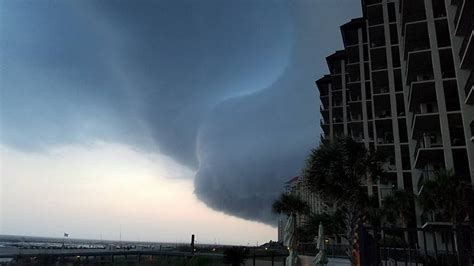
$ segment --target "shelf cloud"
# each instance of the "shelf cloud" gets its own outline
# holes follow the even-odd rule
[[[287,1],[272,0],[242,1],[149,0],[131,1],[38,1],[3,1],[1,12],[0,56],[2,60],[0,85],[1,89],[1,144],[14,149],[35,153],[71,143],[86,145],[97,140],[121,143],[139,150],[162,153],[197,173],[194,179],[194,194],[211,208],[242,218],[274,224],[275,220],[270,211],[270,204],[282,190],[285,181],[299,173],[309,150],[317,145],[319,136],[319,103],[313,81],[326,72],[325,67],[316,64],[340,42],[333,28],[358,13],[356,1],[313,1],[309,0]],[[339,9],[341,2],[355,7]]]

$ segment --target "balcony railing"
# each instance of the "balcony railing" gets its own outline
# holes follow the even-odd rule
[[[359,142],[364,142],[364,139],[362,135],[351,135],[351,137],[354,141]]]
[[[470,124],[471,139],[471,141],[474,141],[474,122],[473,120]]]
[[[393,134],[389,133],[391,134],[386,134],[385,137],[377,137],[377,144],[393,144],[394,142]]]
[[[454,24],[457,25],[458,22],[464,6],[466,0],[460,0],[458,8],[457,7],[454,20]]]
[[[349,121],[361,121],[362,119],[362,114],[351,114],[349,117]]]
[[[361,101],[361,96],[359,95],[355,96],[351,96],[350,94],[349,99],[349,101],[355,102],[357,101]]]
[[[382,86],[374,88],[374,94],[381,94],[388,93],[389,91],[389,90],[388,86]]]
[[[466,48],[470,38],[472,35],[472,31],[474,30],[474,20],[470,21],[470,27],[469,32],[471,32],[471,34],[464,36],[463,41],[460,48],[459,54],[459,58],[462,59]]]
[[[442,147],[443,145],[442,141],[441,140],[441,136],[433,134],[423,134],[423,138],[418,139],[414,150],[414,156],[416,159],[419,149],[429,148],[433,148]]]
[[[474,71],[472,71],[469,79],[464,89],[465,90],[466,100],[465,102],[468,104],[474,104]]]
[[[455,31],[456,36],[461,36],[467,34],[469,31],[470,23],[472,19],[472,16],[474,12],[474,2],[471,0],[461,0],[460,4],[457,8],[455,16],[454,22],[456,26]]]
[[[385,110],[375,110],[375,117],[378,118],[387,118],[391,117],[391,110],[387,109]]]
[[[435,172],[434,170],[424,170],[420,175],[417,185],[418,190],[418,194],[420,194],[422,191],[424,181],[425,183],[427,180],[431,180],[434,178]]]
[[[380,192],[380,198],[383,199],[388,196],[392,194],[394,190],[394,187],[392,186],[385,186],[387,187],[383,186],[384,187],[380,186],[379,188]]]
[[[388,163],[384,163],[382,166],[382,169],[386,172],[396,171],[396,165],[395,165],[391,163],[387,162]]]
[[[468,68],[472,68],[473,63],[474,59],[473,60],[474,54],[474,29],[472,29],[470,35],[464,37],[464,38],[460,51],[461,68],[463,69]],[[474,18],[473,20],[473,25],[474,23]]]

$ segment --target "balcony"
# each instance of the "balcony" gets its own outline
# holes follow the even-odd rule
[[[472,85],[470,85],[470,89],[468,91],[467,96],[465,102],[467,104],[474,105],[474,84]]]
[[[335,108],[339,108],[343,107],[343,103],[342,100],[340,101],[333,101],[333,103],[332,107]]]
[[[384,26],[382,25],[378,26],[369,28],[370,46],[370,48],[375,48],[385,46],[386,43],[384,31]]]
[[[360,68],[359,64],[354,64],[352,65],[347,65],[348,80],[346,81],[349,83],[355,83],[360,82],[361,78],[361,75]]]
[[[323,97],[320,97],[320,98],[322,105],[321,105],[323,109],[328,109],[329,107],[329,97],[327,96]]]
[[[386,94],[378,94],[373,96],[373,97],[375,116],[376,119],[381,119],[390,118],[392,114],[391,113],[391,107],[390,96],[387,92]]]
[[[472,17],[474,13],[474,2],[471,0],[463,0],[461,4],[458,8],[455,17],[455,25],[456,23],[455,31],[455,35],[458,36],[463,36],[467,34],[470,26],[472,22]]]
[[[406,84],[409,85],[413,81],[431,80],[434,79],[432,63],[431,56],[431,50],[421,50],[419,51],[413,51],[408,53],[408,57],[406,73]]]
[[[471,142],[474,142],[474,119],[472,122],[471,120],[470,126],[471,138]]]
[[[326,89],[320,88],[319,89],[320,93],[320,97],[327,97],[329,96],[329,92],[327,88]]]
[[[345,48],[347,55],[348,61],[347,65],[358,65],[361,60],[361,56],[359,53],[359,48],[356,41],[355,46],[350,46]],[[344,36],[347,38],[349,38],[348,34]],[[356,32],[357,34],[357,31]],[[356,37],[357,39],[357,36]]]
[[[342,64],[345,64],[346,56],[346,54],[344,50],[339,50],[325,58],[327,62],[334,83],[334,78],[339,77],[339,79],[342,72]]]
[[[424,80],[420,81],[415,81],[411,83],[409,94],[408,105],[410,111],[414,111],[421,103],[426,102],[434,102],[437,100],[436,97],[435,82],[432,80]]]
[[[464,89],[466,94],[466,98],[465,103],[467,104],[474,105],[474,71],[471,71],[470,77],[469,78],[466,84]]]
[[[315,82],[320,94],[320,97],[324,97],[329,95],[329,85],[331,84],[332,80],[330,75],[324,75],[324,76],[316,81]]]
[[[456,78],[455,69],[454,65],[452,52],[451,49],[440,49],[439,52],[440,61],[441,69],[442,79],[446,80],[450,79],[454,79]]]
[[[441,137],[438,133],[436,134],[424,134],[422,138],[418,140],[415,149],[415,162],[414,166],[419,169],[424,167],[426,164],[431,163],[440,164],[444,163],[443,145],[441,141]]]
[[[343,118],[341,117],[333,117],[332,121],[334,125],[335,124],[342,124],[343,122]]]
[[[330,128],[329,124],[323,124],[321,121],[320,127],[322,128],[324,135],[329,136],[330,132]]]
[[[379,134],[379,135],[376,140],[377,141],[377,145],[385,145],[392,144],[394,143],[394,139],[393,134],[392,132],[384,132],[384,134]]]
[[[388,189],[393,189],[397,187],[397,177],[396,173],[390,172],[385,172],[380,176],[379,183],[380,187],[384,187]]]
[[[349,119],[350,122],[362,122],[362,113],[359,113],[355,114],[350,114]]]
[[[395,189],[395,185],[390,185],[388,186],[379,186],[379,189],[380,197],[382,200],[388,196],[392,194]]]
[[[417,183],[418,193],[419,196],[423,189],[423,183],[428,180],[432,180],[434,178],[435,172],[434,170],[424,170],[420,175],[420,176]]]
[[[434,18],[445,18],[447,14],[446,13],[445,0],[435,0],[433,1],[432,2],[432,6],[433,14]]]
[[[379,87],[374,87],[374,96],[379,95],[387,95],[389,94],[389,90],[388,86],[383,86]]]
[[[334,124],[333,127],[333,131],[334,137],[338,138],[339,137],[345,137],[346,135],[344,133],[344,125],[342,124]]]
[[[353,140],[359,143],[363,143],[364,141],[363,135],[362,132],[359,132],[359,134],[350,135]]]
[[[466,141],[465,135],[464,133],[463,120],[460,112],[456,112],[458,113],[449,113],[448,116],[449,133],[451,144],[451,146],[456,147],[465,147]]]
[[[329,110],[327,109],[323,109],[321,106],[320,108],[320,112],[324,120],[325,121],[329,121]]]
[[[429,130],[434,130],[439,129],[439,113],[426,113],[422,114],[416,114],[414,117],[411,135],[412,133],[412,138],[416,138],[421,132]]]
[[[350,104],[361,103],[361,95],[359,94],[350,94],[348,100],[348,101]]]
[[[388,61],[387,63],[386,49],[382,48],[374,48],[376,49],[371,49],[370,53],[371,57],[372,71],[382,70],[387,69]]]
[[[375,119],[384,119],[391,118],[391,110],[389,109],[383,109],[381,110],[375,110]]]
[[[389,162],[387,162],[382,165],[382,170],[385,172],[389,172],[387,173],[394,172],[396,171],[396,165]]]
[[[358,142],[364,142],[365,138],[364,140],[363,126],[362,123],[352,123],[348,125],[349,133],[348,135],[353,139]]]
[[[426,102],[420,104],[414,111],[414,115],[412,123],[411,138],[416,140],[420,136],[420,132],[433,131],[439,131],[440,126],[438,108],[436,102]]]
[[[393,128],[392,122],[393,121],[385,119],[387,120],[376,120],[375,123],[375,128],[376,134],[375,139],[377,146],[387,146],[388,150],[383,151],[381,150],[383,152],[388,155],[389,154],[394,154],[393,145],[394,141]]]
[[[388,72],[384,70],[385,71],[380,71],[372,72],[373,89],[373,93],[375,94],[379,94],[388,93],[389,91],[389,85]]]
[[[371,6],[367,6],[366,11],[366,15],[369,27],[370,26],[371,26],[383,24],[384,20],[383,13],[383,6],[381,5],[375,5]]]
[[[461,52],[461,63],[460,65],[461,69],[467,69],[471,68],[471,70],[474,66],[474,30],[472,30],[470,35],[465,37],[462,45],[460,50]]]
[[[444,93],[445,102],[447,111],[450,112],[460,111],[461,106],[460,108],[459,92],[456,79],[448,79],[443,81]]]
[[[418,22],[407,23],[405,26],[405,33],[406,31],[404,42],[404,58],[407,59],[408,52],[420,50],[425,50],[430,48],[429,37],[427,25],[426,21],[416,21]]]
[[[362,116],[362,102],[360,101],[351,101],[349,104],[349,109],[348,113],[354,115],[355,117],[358,116]]]
[[[402,0],[402,6],[401,13],[403,26],[407,23],[417,21],[424,20],[426,19],[426,15],[425,10],[424,1],[404,0]]]

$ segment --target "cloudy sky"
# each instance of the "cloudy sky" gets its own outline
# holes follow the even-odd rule
[[[275,217],[270,210],[271,203],[281,191],[285,181],[299,173],[309,150],[317,145],[319,133],[319,103],[314,80],[326,73],[325,56],[341,47],[339,25],[360,14],[360,2],[354,0],[5,0],[0,2],[0,234],[59,236],[68,231],[72,237],[117,239],[121,227],[123,240],[188,241],[189,234],[196,233],[198,242],[213,242],[246,244],[276,239]]]

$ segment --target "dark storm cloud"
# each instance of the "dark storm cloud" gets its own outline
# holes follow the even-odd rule
[[[267,90],[259,94],[227,101],[216,107],[204,123],[198,136],[198,154],[200,162],[200,167],[195,179],[195,189],[198,196],[211,207],[242,217],[271,223],[276,222],[270,211],[271,202],[282,189],[282,185],[288,178],[297,174],[304,161],[304,156],[316,143],[318,133],[315,116],[302,116],[300,111],[316,114],[316,104],[314,98],[301,98],[302,94],[288,95],[288,91],[280,89],[283,87],[291,88],[291,84],[287,81],[281,81],[276,83]],[[302,105],[304,108],[295,108],[294,105]],[[275,105],[276,99],[279,104]]]
[[[0,55],[4,66],[1,71],[2,144],[29,150],[47,149],[51,146],[72,142],[84,143],[96,139],[124,142],[138,148],[161,152],[198,171],[194,183],[197,196],[213,208],[236,216],[272,223],[269,204],[280,193],[284,180],[298,174],[308,150],[316,145],[319,133],[318,104],[313,81],[325,72],[324,56],[341,45],[337,26],[358,13],[358,1],[276,1],[268,0],[247,1],[191,0],[171,1],[67,1],[4,1],[1,13]]]

